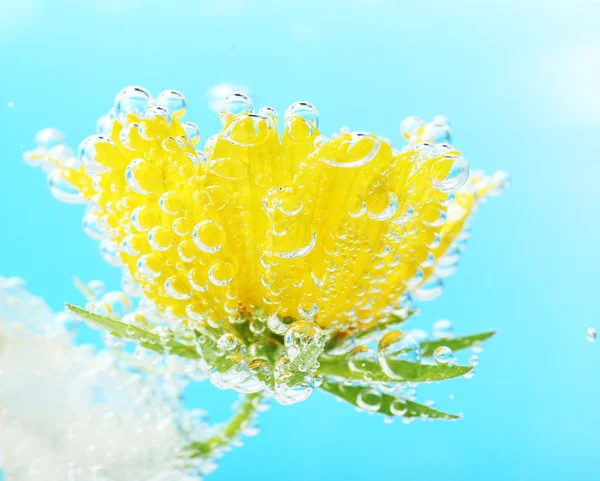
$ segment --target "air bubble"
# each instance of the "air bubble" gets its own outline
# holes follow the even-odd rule
[[[165,291],[169,296],[175,299],[180,300],[184,300],[189,299],[192,295],[190,283],[188,281],[184,276],[180,274],[176,274],[168,278],[164,283]]]
[[[354,348],[350,351],[348,358],[348,365],[352,371],[363,373],[369,373],[371,370],[376,368],[377,362],[377,356],[375,352],[367,346],[362,345]]]
[[[204,145],[204,151],[206,156],[208,160],[212,159],[213,154],[215,146],[219,137],[219,135],[218,134],[214,134],[207,139]]]
[[[110,167],[118,164],[121,160],[121,156],[118,150],[117,144],[109,137],[105,135],[92,135],[83,140],[80,144],[78,150],[78,158],[83,165],[92,173],[101,173],[107,171]]]
[[[158,251],[165,251],[169,249],[172,245],[174,237],[173,231],[163,226],[158,226],[151,229],[148,233],[148,242],[151,248]]]
[[[215,221],[205,220],[196,225],[193,231],[193,240],[197,247],[204,252],[212,254],[218,252],[222,249],[222,245],[224,238],[224,231],[220,224]]]
[[[386,374],[393,379],[403,379],[403,371],[404,365],[398,361],[417,363],[421,363],[421,353],[419,344],[413,336],[408,333],[401,331],[390,331],[380,338],[378,349],[378,360],[381,367]]]
[[[362,132],[354,132],[352,133],[343,135],[351,137],[348,139],[344,139],[340,144],[337,152],[332,152],[328,153],[329,157],[319,157],[319,160],[330,166],[341,168],[359,168],[371,162],[378,154],[382,145],[382,141],[370,133]]]
[[[253,103],[250,97],[244,93],[234,92],[225,97],[222,102],[219,115],[224,125],[234,116],[244,113],[251,113],[253,110]]]
[[[313,231],[311,238],[308,244],[302,247],[282,252],[273,252],[273,255],[280,258],[287,259],[297,259],[305,256],[315,247],[317,239],[316,232]]]
[[[208,273],[208,277],[211,283],[217,286],[225,286],[231,283],[233,279],[233,274],[234,270],[232,264],[227,262],[219,262],[211,267]]]
[[[217,347],[222,351],[227,352],[234,351],[238,346],[243,345],[243,341],[233,334],[229,333],[226,333],[219,338],[217,342]]]
[[[196,145],[200,139],[200,132],[199,127],[195,124],[190,122],[182,123],[184,129],[187,137],[189,141],[192,146]]]
[[[127,115],[132,114],[136,115],[140,117],[152,106],[154,102],[150,93],[142,87],[136,86],[132,86],[124,89],[116,96],[113,107],[116,115],[121,122],[125,122],[127,119]]]
[[[469,174],[469,167],[467,161],[461,155],[447,154],[432,166],[432,181],[435,188],[440,191],[447,193],[456,191],[465,184]]]
[[[595,328],[591,327],[586,330],[586,337],[589,343],[590,342],[595,342],[597,337],[597,333]]]
[[[393,193],[388,191],[384,193],[372,196],[367,200],[368,216],[370,218],[377,221],[386,221],[392,218],[396,213],[398,209],[398,201],[396,197]]]
[[[395,416],[403,416],[407,413],[408,409],[408,405],[406,401],[402,399],[398,398],[397,397],[390,405],[390,409],[391,413]]]
[[[272,121],[274,126],[278,125],[279,115],[277,111],[277,110],[271,107],[262,107],[258,112],[258,114],[268,118]]]
[[[180,92],[175,90],[166,90],[159,94],[156,100],[156,105],[164,109],[169,112],[172,116],[179,119],[183,117],[185,113],[186,109],[186,103],[184,95]]]
[[[433,355],[435,361],[438,364],[444,365],[449,363],[453,357],[453,352],[449,347],[445,346],[440,346],[435,349]]]
[[[358,407],[365,411],[370,412],[377,412],[381,408],[383,399],[382,393],[377,390],[373,388],[365,388],[359,392],[356,400]]]
[[[285,113],[285,117],[286,123],[289,118],[298,117],[303,119],[309,122],[314,128],[318,128],[319,124],[319,117],[317,109],[314,105],[308,102],[303,101],[299,101],[289,106]]]

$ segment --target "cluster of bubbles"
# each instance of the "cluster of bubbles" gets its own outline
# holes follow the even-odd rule
[[[142,339],[146,346],[136,346],[134,356],[143,369],[156,371],[165,369],[194,381],[208,380],[219,389],[232,389],[244,394],[260,392],[282,404],[292,404],[307,399],[314,390],[327,380],[319,371],[321,356],[332,357],[349,368],[354,374],[349,378],[328,380],[365,386],[356,401],[359,408],[368,412],[375,412],[381,407],[382,395],[392,393],[400,400],[416,400],[415,383],[403,378],[405,371],[399,360],[418,364],[456,365],[458,361],[451,348],[441,345],[424,359],[421,352],[421,344],[427,341],[451,340],[454,336],[452,323],[445,318],[433,322],[431,337],[423,330],[401,331],[387,329],[372,336],[351,336],[341,345],[331,348],[332,329],[322,329],[315,322],[265,315],[259,311],[245,317],[244,322],[235,324],[233,332],[223,325],[192,329],[168,319],[143,299],[136,309],[131,309],[132,303],[123,292],[103,292],[96,281],[89,284],[85,291],[95,292],[96,298],[86,306],[90,312],[119,319],[130,327],[125,336],[134,339],[138,328],[150,334]],[[470,366],[477,367],[482,349],[480,345],[474,345],[469,360]],[[108,334],[105,341],[111,347],[120,348],[124,341]],[[383,371],[393,382],[379,382],[372,377],[377,370]],[[180,346],[184,346],[198,355],[185,354]],[[152,349],[148,343],[160,344],[160,349]],[[402,416],[402,409],[398,408],[393,415]],[[472,378],[472,371],[464,376]]]
[[[105,344],[114,349],[122,349],[127,343],[127,339],[134,339],[144,343],[136,346],[133,355],[135,364],[142,369],[169,377],[180,376],[190,381],[209,379],[212,384],[221,389],[230,389],[246,394],[261,392],[283,404],[292,404],[306,399],[322,382],[323,378],[317,370],[319,357],[323,351],[328,334],[315,323],[304,320],[282,319],[277,316],[267,317],[259,313],[236,325],[237,335],[227,330],[224,325],[200,328],[193,330],[161,313],[147,299],[142,299],[137,303],[122,291],[105,291],[104,284],[98,280],[79,287],[89,299],[86,309],[91,313],[119,320],[126,325],[123,337],[105,334]],[[181,345],[188,349],[187,353],[182,350]],[[146,334],[139,335],[140,330]]]
[[[104,260],[123,268],[123,291],[97,294],[87,308],[94,313],[123,320],[133,335],[139,327],[153,334],[135,350],[135,358],[146,367],[169,370],[192,379],[208,378],[215,386],[244,393],[265,392],[281,403],[290,404],[307,398],[323,381],[318,364],[333,332],[367,329],[389,318],[409,292],[414,300],[432,300],[441,293],[443,278],[453,273],[469,232],[444,238],[442,229],[449,221],[464,228],[478,188],[461,203],[456,192],[468,181],[468,163],[450,143],[450,127],[446,117],[438,116],[428,123],[414,116],[403,120],[400,131],[409,144],[400,150],[375,135],[343,128],[329,138],[318,133],[319,114],[310,102],[296,102],[285,111],[279,136],[279,113],[269,106],[256,110],[249,95],[234,92],[223,99],[219,113],[224,128],[201,146],[199,126],[182,120],[188,106],[182,93],[170,89],[154,98],[144,87],[129,87],[119,92],[109,113],[99,120],[96,134],[85,139],[74,156],[61,133],[49,128],[36,136],[36,149],[25,156],[26,161],[46,169],[51,192],[62,201],[89,203],[83,226],[87,234],[99,240]],[[362,345],[349,352],[351,366],[370,356],[390,378],[401,382],[395,361],[421,362],[418,336],[392,331],[383,335],[376,350]],[[453,364],[453,353],[442,346],[431,357],[437,364]],[[124,341],[107,335],[106,343],[117,349]],[[481,183],[499,185],[498,179],[480,176]],[[180,351],[182,342],[199,356]],[[161,344],[161,349],[148,348],[148,342]],[[142,299],[134,309],[134,296]]]
[[[233,93],[224,98],[219,114],[224,126],[222,133],[209,137],[201,149],[198,125],[182,121],[188,105],[182,93],[170,89],[154,97],[142,87],[128,87],[119,93],[110,112],[98,121],[97,134],[85,139],[74,156],[61,133],[50,128],[37,134],[35,150],[26,154],[26,161],[46,168],[51,192],[62,201],[90,203],[83,222],[87,234],[101,241],[101,253],[109,264],[124,265],[128,294],[144,294],[163,311],[170,309],[177,318],[200,322],[243,321],[243,311],[265,306],[280,316],[337,323],[338,330],[359,323],[366,325],[386,317],[403,292],[412,290],[417,300],[431,300],[442,291],[442,278],[452,273],[469,234],[461,233],[444,253],[440,231],[453,212],[455,192],[465,184],[469,171],[467,161],[450,145],[450,125],[445,117],[438,116],[428,123],[414,116],[403,120],[400,131],[409,144],[399,152],[386,139],[344,128],[330,138],[318,134],[319,116],[316,107],[308,102],[296,102],[286,110],[283,121],[285,133],[280,144],[291,160],[280,164],[280,172],[265,169],[249,180],[249,166],[239,157],[220,154],[224,143],[242,157],[243,149],[265,147],[277,136],[278,112],[269,106],[255,111],[251,98],[243,93]],[[316,197],[345,195],[333,182],[337,171],[350,175],[379,170],[377,162],[390,166],[358,195],[350,198],[338,224],[327,222],[328,206],[293,184],[300,175],[321,180]],[[404,175],[408,193],[417,186],[423,192],[411,204],[394,190],[399,175]],[[412,171],[405,175],[400,155],[407,154]],[[418,244],[425,241],[428,255],[417,258]],[[373,241],[364,232],[381,231],[381,239]],[[167,129],[169,134],[158,133],[157,125]],[[91,186],[77,178],[88,176]],[[251,196],[242,193],[249,187]]]
[[[419,364],[434,364],[442,366],[458,365],[458,360],[450,347],[441,345],[428,354],[428,358],[423,358],[421,347],[423,342],[451,340],[454,336],[452,323],[446,319],[440,319],[434,322],[431,337],[424,331],[417,329],[410,331],[391,330],[381,336],[375,346],[368,342],[354,347],[349,343],[346,349],[349,368],[362,379],[350,381],[346,380],[346,385],[364,386],[358,393],[357,402],[359,409],[371,413],[378,412],[382,406],[384,395],[393,395],[396,399],[390,404],[391,415],[403,417],[402,423],[409,423],[419,418],[423,420],[431,419],[426,413],[419,416],[404,416],[408,410],[407,401],[415,401],[417,397],[416,387],[417,383],[404,378],[406,370],[401,361]],[[479,355],[483,350],[480,343],[472,346],[468,362],[473,368],[479,364]],[[378,366],[393,382],[375,382],[373,366]],[[468,379],[473,378],[473,369],[463,376]],[[434,401],[426,401],[425,406],[435,407]],[[368,337],[362,341],[371,341]],[[392,418],[386,418],[389,423]]]
[[[43,300],[28,293],[22,280],[0,278],[0,426],[0,450],[2,454],[4,472],[8,479],[94,481],[193,481],[215,468],[211,460],[189,457],[188,448],[190,442],[203,440],[213,433],[202,412],[182,410],[179,399],[181,385],[174,378],[143,375],[120,364],[106,351],[95,352],[92,345],[75,346],[71,324],[74,319],[66,312],[54,314]]]

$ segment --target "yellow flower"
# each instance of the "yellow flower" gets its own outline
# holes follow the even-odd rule
[[[142,87],[128,87],[117,96],[111,116],[100,119],[100,133],[83,141],[75,159],[50,130],[43,134],[37,149],[27,154],[28,162],[50,165],[49,183],[56,196],[70,202],[88,202],[84,223],[89,234],[101,240],[103,256],[113,264],[120,264],[158,309],[197,326],[239,322],[247,313],[262,312],[269,316],[316,321],[322,328],[361,330],[388,317],[410,293],[422,298],[434,297],[440,289],[439,278],[452,270],[462,243],[461,234],[471,213],[484,197],[498,193],[507,180],[502,173],[490,176],[475,172],[467,183],[468,165],[460,153],[449,144],[449,125],[443,116],[428,124],[412,116],[403,122],[403,135],[410,143],[399,151],[389,141],[370,133],[352,132],[346,128],[329,138],[319,134],[317,109],[304,101],[288,107],[280,136],[276,110],[266,107],[254,114],[251,100],[243,94],[231,94],[224,102],[221,114],[224,126],[220,133],[208,139],[203,152],[196,150],[200,133],[194,124],[182,121],[186,106],[182,95],[174,91],[163,92],[155,101]]]

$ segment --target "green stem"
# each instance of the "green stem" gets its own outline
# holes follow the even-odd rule
[[[190,446],[191,452],[191,457],[196,457],[200,456],[207,457],[211,455],[214,451],[228,444],[237,437],[255,412],[263,396],[261,392],[246,395],[244,398],[238,411],[230,420],[219,433],[204,441],[199,441],[193,442]]]

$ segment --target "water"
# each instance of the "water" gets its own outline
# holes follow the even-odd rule
[[[600,234],[594,190],[600,170],[595,158],[600,111],[597,98],[598,6],[592,2],[440,2],[404,4],[390,0],[286,3],[239,0],[196,2],[181,0],[140,9],[140,2],[88,2],[32,0],[0,3],[0,56],[7,74],[0,81],[0,114],[2,161],[0,202],[11,207],[0,211],[2,230],[0,266],[3,275],[22,275],[36,294],[45,296],[57,310],[65,300],[84,304],[72,284],[72,277],[106,280],[108,290],[119,288],[118,270],[102,261],[97,243],[81,231],[82,209],[57,202],[47,190],[43,176],[20,162],[22,151],[32,147],[32,136],[43,127],[54,126],[64,131],[73,147],[94,131],[97,118],[111,107],[114,94],[127,85],[142,84],[156,94],[172,87],[186,93],[189,118],[201,128],[201,146],[222,124],[210,106],[212,89],[221,82],[249,88],[256,105],[273,105],[282,115],[292,102],[308,98],[318,106],[322,132],[329,136],[343,125],[400,140],[399,122],[409,114],[431,119],[442,113],[452,120],[452,144],[462,150],[472,169],[509,170],[514,184],[504,196],[481,207],[472,223],[473,235],[455,276],[444,280],[444,293],[432,303],[425,303],[409,328],[429,329],[435,319],[451,318],[456,336],[496,328],[500,333],[486,344],[474,379],[430,386],[422,399],[435,398],[439,408],[466,413],[457,423],[437,422],[387,425],[317,392],[298,406],[277,407],[262,416],[262,433],[220,463],[220,468],[207,479],[279,479],[283,471],[291,479],[340,479],[393,478],[400,458],[404,477],[469,481],[484,475],[492,481],[594,479],[588,463],[598,446],[600,389],[597,382],[598,343],[587,343],[584,332],[596,324],[595,277],[600,261],[585,248]],[[189,403],[203,405],[224,420],[233,393],[221,393],[205,382]],[[286,441],[264,468],[265,451],[282,445]],[[571,409],[556,416],[556,406],[568,404]],[[81,340],[97,339],[85,329]],[[495,442],[471,443],[487,436]],[[332,463],[333,457],[353,462]],[[441,391],[455,393],[451,401]],[[297,463],[309,455],[311,463]]]

